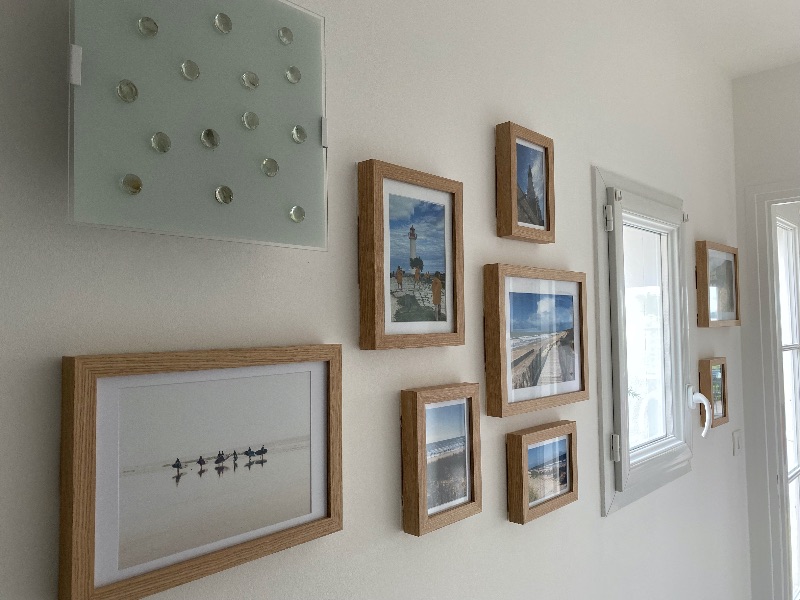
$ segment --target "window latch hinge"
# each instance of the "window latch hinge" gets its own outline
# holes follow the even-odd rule
[[[614,209],[613,205],[606,204],[603,208],[605,220],[605,231],[609,232],[613,231],[614,227]]]
[[[611,434],[611,450],[613,462],[621,462],[620,434]]]

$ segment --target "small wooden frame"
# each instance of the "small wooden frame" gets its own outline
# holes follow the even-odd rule
[[[360,348],[365,349],[382,349],[458,345],[463,345],[465,338],[462,217],[463,183],[375,160],[368,160],[358,164],[359,225]],[[425,256],[418,256],[417,241],[421,236],[420,245]]]
[[[555,213],[553,139],[511,122],[496,125],[496,211],[498,236],[536,243],[555,243]],[[543,192],[545,199],[538,198]]]
[[[401,394],[403,528],[406,533],[419,536],[482,512],[480,444],[480,413],[479,384],[463,383],[405,390]],[[436,489],[428,487],[436,471],[429,470],[428,449],[430,445],[432,464],[441,465],[436,469],[445,470],[460,482],[463,477],[465,492],[452,499],[453,487],[449,486]],[[452,431],[455,419],[463,428],[463,447],[458,444],[458,437],[428,442],[428,435],[435,437],[443,431]],[[437,411],[430,422],[427,418],[430,411]],[[431,501],[439,502],[434,508],[428,508]]]
[[[729,421],[729,410],[727,380],[727,366],[725,357],[715,357],[713,358],[699,360],[699,382],[700,392],[708,398],[712,405],[712,428],[725,424]],[[700,425],[705,427],[706,415],[705,405],[700,405]]]
[[[563,420],[510,433],[506,435],[508,517],[511,522],[523,524],[578,500],[577,435],[576,422]]]
[[[138,599],[338,531],[342,529],[341,347],[337,345],[64,357],[61,458],[61,502],[59,600],[107,600]],[[305,464],[310,474],[302,469],[291,470],[306,482],[311,512],[294,520],[287,514],[277,514],[258,490],[273,485],[276,464]],[[238,485],[250,476],[245,485],[258,497],[243,496],[244,510],[226,500],[224,511],[203,509],[205,498],[231,497],[231,485]],[[287,433],[308,427],[307,451],[298,437],[271,445],[269,434]],[[153,552],[154,542],[186,545],[154,559],[140,554]],[[239,446],[238,454],[223,455],[215,468],[214,458],[221,438],[230,439],[230,448]],[[187,452],[172,465],[148,462],[153,455],[161,456],[163,447],[168,447],[167,463],[179,452]],[[212,535],[228,536],[199,546],[185,535],[205,535],[214,527]],[[296,419],[285,414],[298,404],[290,392],[309,400]],[[241,452],[242,444],[269,444],[275,452]],[[142,524],[134,538],[124,537],[123,521]],[[141,555],[127,565],[123,541]],[[189,406],[189,418],[157,422],[163,415],[184,414]],[[142,468],[126,469],[123,459],[141,460]],[[202,527],[183,527],[183,519],[202,519]],[[263,514],[278,518],[273,526],[263,522]],[[228,527],[232,524],[240,529],[231,538]],[[172,490],[170,503],[158,500]],[[110,497],[118,511],[106,510]],[[221,424],[218,414],[234,415]],[[264,411],[272,415],[272,422],[261,418]],[[111,518],[119,527],[104,527]],[[211,462],[205,470],[204,452]],[[247,438],[256,430],[259,440]],[[182,535],[170,536],[170,527]],[[251,470],[245,459],[258,466]],[[307,425],[303,411],[310,411]],[[252,527],[254,513],[259,524]]]
[[[484,265],[484,318],[487,412],[489,416],[504,417],[588,399],[588,350],[586,306],[586,277],[584,273],[502,264]],[[547,306],[536,307],[529,303],[543,300],[549,302],[551,310],[556,311],[563,317],[569,308],[573,317],[571,322],[552,320],[549,337],[545,340],[542,326],[531,336],[529,344],[513,346],[512,338],[525,341],[524,329],[517,330],[513,327],[518,318],[527,317],[532,319],[530,327],[546,325]],[[545,386],[541,380],[549,359],[558,360],[562,381]],[[515,315],[514,304],[510,304],[512,294],[530,297],[528,305],[520,301],[521,314],[526,308],[530,314]],[[559,353],[550,357],[551,351]],[[541,318],[540,324],[534,317]]]
[[[740,286],[738,252],[737,248],[709,241],[696,241],[696,275],[698,327],[712,327],[737,326],[741,325],[740,314]]]

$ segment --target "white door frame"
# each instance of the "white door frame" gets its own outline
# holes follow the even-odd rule
[[[740,221],[740,239],[744,239],[745,251],[740,253],[743,309],[742,330],[742,374],[744,397],[744,417],[747,439],[746,461],[752,586],[753,598],[772,598],[776,600],[791,600],[787,472],[780,339],[778,328],[778,307],[777,280],[774,270],[774,234],[771,218],[771,206],[783,202],[800,200],[800,181],[749,187],[745,192],[745,213]]]

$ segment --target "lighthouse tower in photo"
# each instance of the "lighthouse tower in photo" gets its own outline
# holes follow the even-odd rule
[[[408,236],[410,241],[410,262],[417,257],[416,250],[416,245],[417,235],[413,224],[410,228]]]

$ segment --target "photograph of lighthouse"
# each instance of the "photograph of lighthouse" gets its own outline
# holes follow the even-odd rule
[[[395,323],[424,323],[428,322],[447,323],[450,309],[448,278],[449,273],[448,264],[446,203],[409,195],[407,189],[406,193],[388,193],[388,254],[390,269],[388,276],[388,321]]]
[[[359,305],[360,313],[359,345],[363,349],[379,349],[460,345],[464,343],[465,324],[463,214],[463,186],[461,182],[376,160],[359,162],[359,209],[358,232]]]
[[[516,142],[517,190],[516,196],[518,221],[520,225],[541,229],[547,229],[546,198],[546,192],[547,188],[545,162],[545,149],[537,144],[518,138]]]

